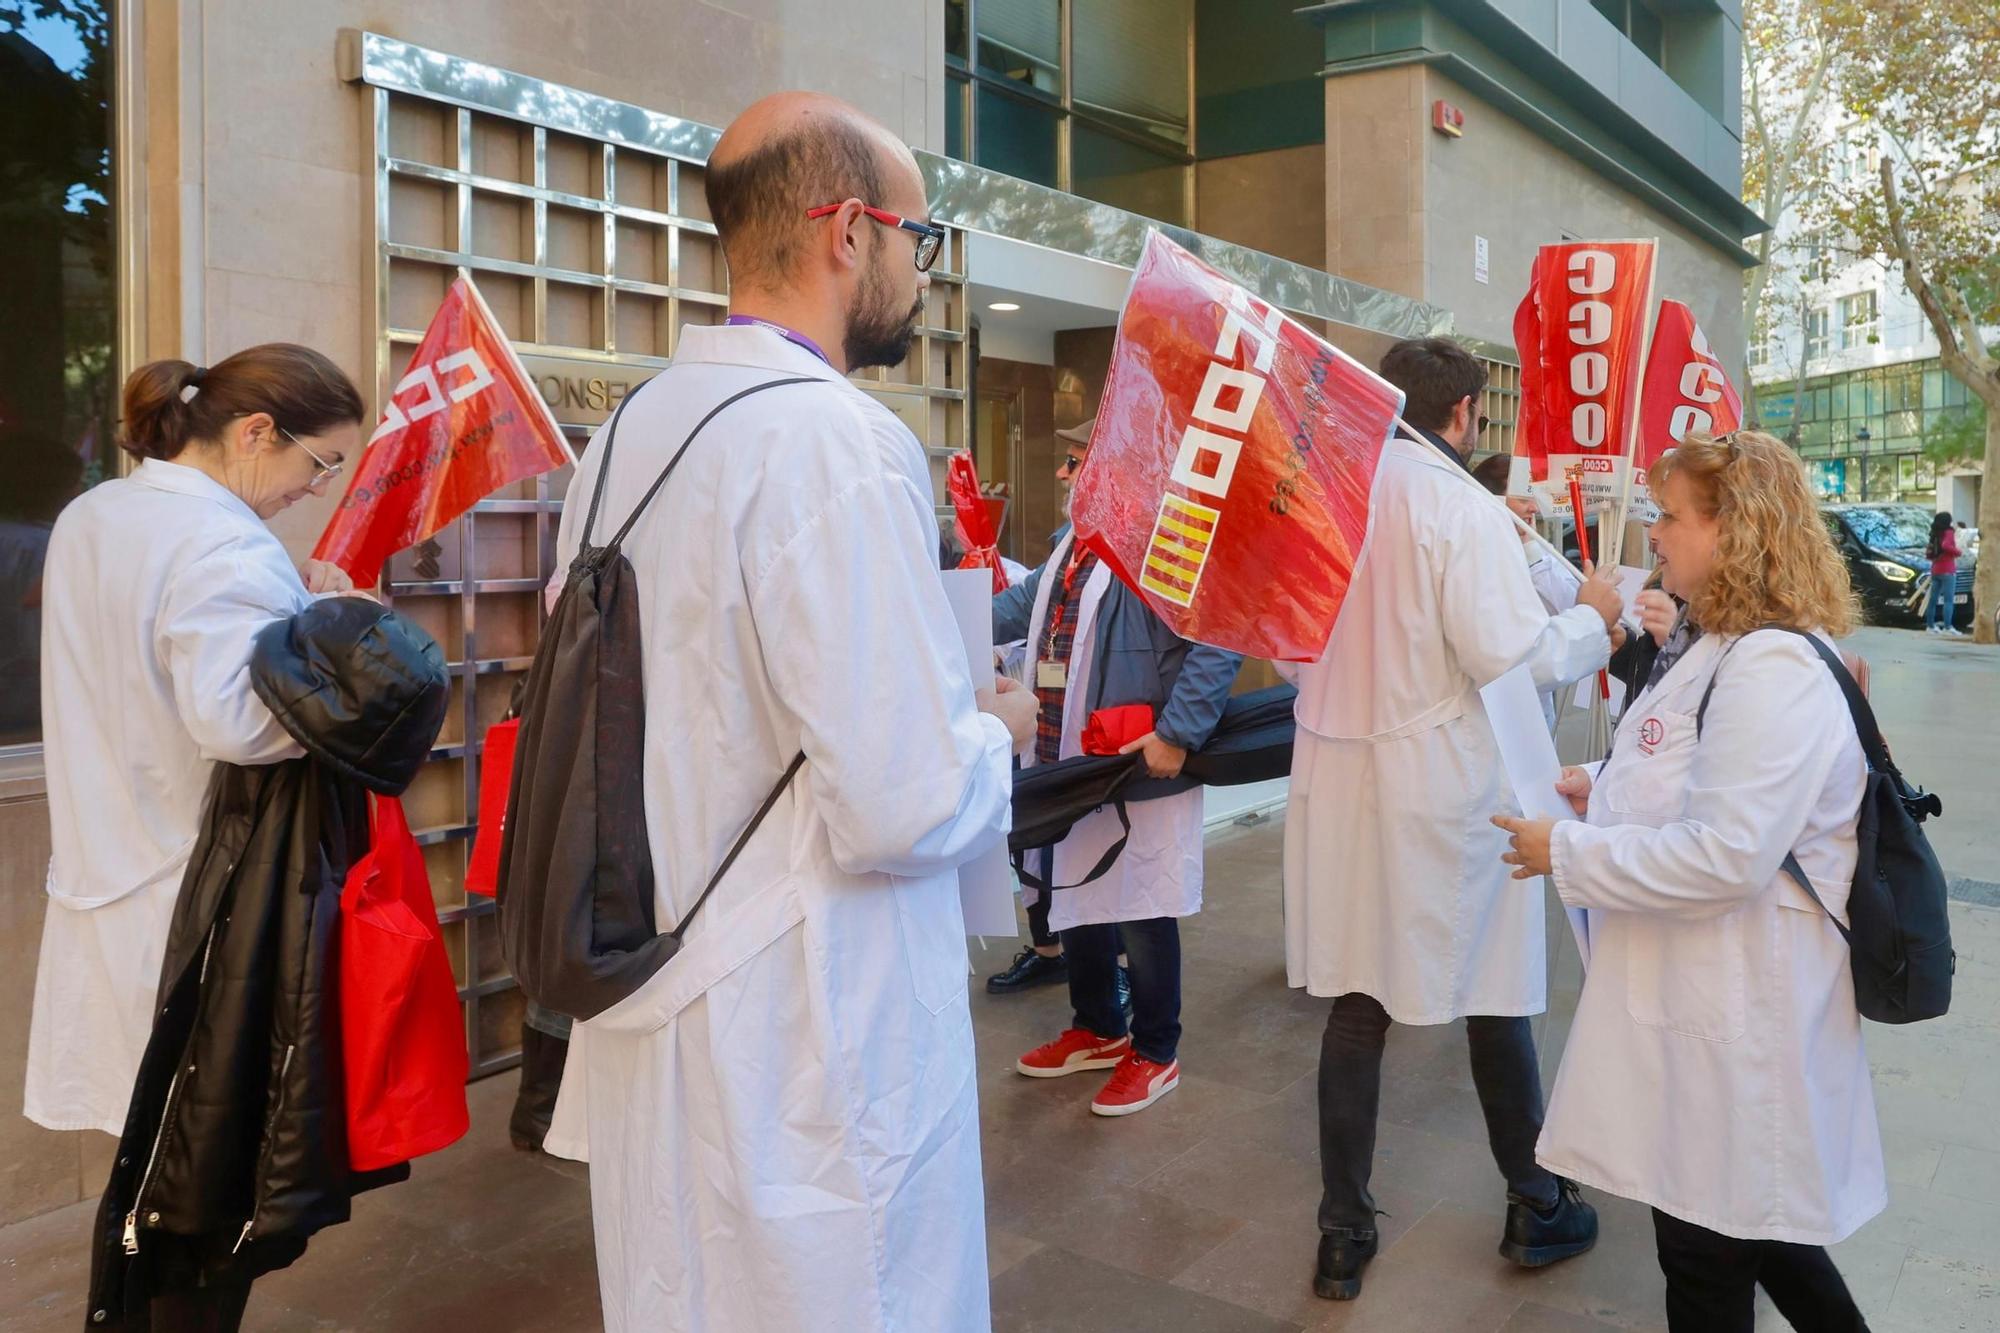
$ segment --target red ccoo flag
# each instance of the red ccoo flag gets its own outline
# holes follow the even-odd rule
[[[1632,517],[1649,524],[1659,516],[1646,482],[1646,471],[1689,433],[1724,434],[1738,429],[1742,421],[1742,401],[1688,307],[1680,301],[1662,300],[1658,314],[1643,385],[1632,511]]]
[[[314,557],[340,565],[359,587],[374,587],[389,556],[430,537],[498,488],[574,461],[558,425],[475,286],[463,276],[452,285],[388,403],[345,496],[314,550]]]

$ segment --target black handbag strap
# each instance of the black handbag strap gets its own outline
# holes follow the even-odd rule
[[[770,389],[793,384],[822,382],[815,377],[797,376],[762,382],[743,389],[722,400],[697,422],[656,479],[641,498],[626,521],[603,547],[592,549],[590,537],[594,529],[610,469],[611,457],[618,421],[632,396],[624,398],[606,426],[602,460],[579,545],[581,551],[613,552],[617,551],[701,431],[722,411],[748,396]]]
[[[1082,879],[1071,885],[1056,885],[1050,882],[1054,878],[1052,861],[1049,879],[1043,879],[1025,868],[1025,851],[1014,856],[1013,861],[1016,872],[1022,882],[1039,890],[1052,892],[1082,887],[1102,877],[1115,863],[1128,843],[1131,830],[1130,818],[1124,800],[1118,800],[1112,804],[1121,825],[1121,835],[1101,856],[1090,872]]]
[[[805,762],[806,756],[802,751],[795,756],[733,845],[697,899],[673,930],[666,933],[678,941],[687,927],[721,882]]]

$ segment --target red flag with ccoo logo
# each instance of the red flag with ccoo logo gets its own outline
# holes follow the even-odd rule
[[[1089,453],[1074,486],[1072,513],[1078,537],[1182,637],[1252,656],[1282,660],[1316,660],[1328,641],[1364,540],[1375,469],[1403,405],[1400,390],[1155,231],[1150,232],[1124,305]]]
[[[1614,504],[1620,501],[1638,413],[1638,393],[1646,330],[1644,315],[1651,302],[1657,242],[1649,241],[1585,241],[1541,246],[1535,259],[1528,293],[1515,314],[1515,335],[1522,366],[1522,396],[1514,453],[1529,459],[1530,474],[1538,490],[1559,509],[1568,509],[1567,478],[1578,478],[1587,506]]]
[[[1647,470],[1689,433],[1724,434],[1741,427],[1742,402],[1686,303],[1663,299],[1656,322],[1642,391],[1638,446],[1635,455],[1632,517],[1642,522],[1651,523],[1659,516],[1645,481]]]
[[[361,588],[374,587],[389,556],[430,537],[498,488],[575,461],[557,423],[485,302],[468,278],[455,280],[386,406],[344,497],[314,550],[314,557],[339,565]]]

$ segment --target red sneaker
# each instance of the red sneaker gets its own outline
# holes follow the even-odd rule
[[[1089,1070],[1112,1068],[1130,1055],[1130,1036],[1108,1039],[1083,1029],[1069,1028],[1056,1039],[1032,1050],[1017,1060],[1017,1072],[1031,1077],[1052,1078]]]
[[[1090,1111],[1103,1116],[1120,1116],[1132,1114],[1145,1109],[1178,1086],[1179,1076],[1178,1060],[1164,1065],[1147,1060],[1134,1053],[1127,1053],[1117,1066],[1105,1086],[1092,1101]]]

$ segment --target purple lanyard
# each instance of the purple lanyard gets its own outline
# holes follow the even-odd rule
[[[831,368],[831,360],[815,341],[796,331],[770,321],[747,315],[729,315],[725,321],[727,326],[755,326],[764,328],[811,353]]]

